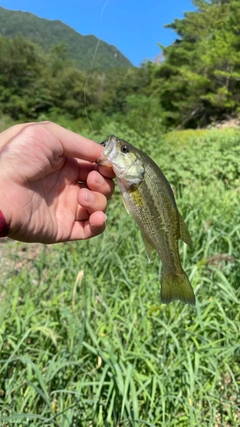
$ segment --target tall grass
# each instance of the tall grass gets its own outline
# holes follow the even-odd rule
[[[125,211],[117,190],[109,205],[107,231],[102,235],[89,241],[46,246],[20,244],[15,242],[1,242],[0,340],[0,426],[55,426],[64,427],[97,426],[135,426],[194,427],[237,426],[240,422],[239,394],[240,378],[240,298],[239,285],[240,271],[239,256],[240,234],[239,175],[237,156],[240,145],[239,133],[208,132],[199,136],[177,133],[160,140],[149,136],[148,141],[129,131],[124,137],[145,150],[157,161],[173,185],[179,208],[188,224],[194,244],[193,250],[180,243],[181,259],[193,285],[197,299],[196,307],[186,306],[177,301],[167,306],[160,303],[159,293],[161,264],[157,256],[148,264],[139,230]],[[221,167],[234,152],[232,176]],[[105,133],[114,132],[119,136],[112,124]]]

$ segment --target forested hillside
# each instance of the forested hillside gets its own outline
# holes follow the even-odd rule
[[[16,37],[20,35],[28,40],[41,46],[46,53],[54,45],[61,43],[65,45],[69,58],[74,59],[77,67],[83,70],[89,71],[98,40],[94,35],[89,35],[83,36],[67,25],[58,20],[49,20],[40,18],[30,13],[18,11],[6,10],[0,6],[0,35],[10,38]],[[98,48],[94,63],[94,68],[102,71],[110,68],[119,67],[133,67],[130,61],[114,46],[101,41]]]
[[[33,37],[35,43],[19,36],[12,38],[10,31],[11,19],[8,23],[8,29],[1,23],[1,33],[6,35],[0,38],[0,111],[17,120],[37,119],[42,113],[49,117],[54,114],[67,116],[71,119],[84,119],[86,115],[86,106],[90,120],[96,122],[96,131],[108,120],[120,121],[124,120],[125,124],[140,132],[185,127],[204,127],[210,123],[239,115],[240,106],[240,9],[238,0],[194,0],[197,10],[193,12],[187,12],[183,19],[177,19],[167,26],[176,32],[176,40],[172,45],[165,47],[160,45],[163,53],[161,61],[144,63],[140,68],[126,68],[124,71],[118,67],[104,71],[94,70],[89,78],[87,72],[79,68],[79,64],[70,59],[72,46],[68,48],[66,43],[55,44],[47,51],[43,49],[44,41]],[[91,66],[92,54],[88,54],[87,67]],[[61,23],[54,22],[53,29]],[[56,41],[52,35],[52,44]],[[40,20],[42,26],[45,21]],[[65,30],[64,23],[61,28]]]

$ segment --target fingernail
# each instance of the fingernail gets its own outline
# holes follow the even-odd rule
[[[104,180],[103,176],[99,173],[96,175],[95,182],[97,182],[99,184],[103,184]]]
[[[85,190],[85,200],[88,202],[93,202],[95,200],[95,196],[94,195],[91,191]]]

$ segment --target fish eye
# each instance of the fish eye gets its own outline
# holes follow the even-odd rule
[[[102,145],[104,148],[107,144],[107,141],[105,141],[107,140],[103,141],[99,144]]]
[[[129,149],[127,145],[122,145],[121,148],[121,152],[125,154],[129,152]]]

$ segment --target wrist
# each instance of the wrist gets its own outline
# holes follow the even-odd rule
[[[7,223],[6,218],[4,216],[2,211],[0,209],[0,238],[2,237],[6,237],[9,233],[9,227]]]

